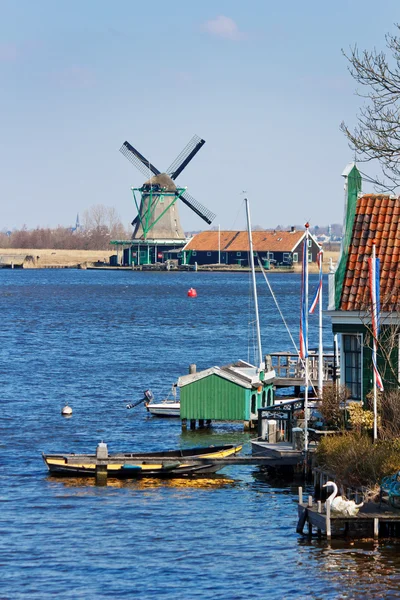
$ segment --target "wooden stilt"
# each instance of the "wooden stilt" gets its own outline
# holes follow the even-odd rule
[[[199,419],[199,429],[204,429],[204,419]]]
[[[379,520],[378,518],[374,518],[374,538],[378,538],[379,536]]]
[[[187,430],[187,419],[182,419],[181,424],[182,431],[183,430]]]
[[[196,428],[196,421],[195,419],[191,419],[190,422],[190,428],[191,430],[195,430]]]
[[[328,499],[326,502],[326,530],[327,538],[330,539],[331,539],[331,521],[330,517],[331,509],[330,502]]]

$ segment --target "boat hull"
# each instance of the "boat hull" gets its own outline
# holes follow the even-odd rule
[[[149,403],[146,407],[148,411],[155,416],[180,418],[180,402],[166,402],[164,403]]]
[[[96,476],[100,467],[103,473],[112,478],[130,479],[142,477],[176,477],[193,475],[197,476],[205,474],[215,473],[224,466],[213,463],[214,458],[223,458],[237,454],[243,447],[230,445],[225,446],[206,448],[200,448],[143,454],[129,453],[111,454],[106,458],[99,459],[94,455],[62,454],[51,455],[43,454],[43,459],[47,466],[50,473],[54,475],[92,477]]]

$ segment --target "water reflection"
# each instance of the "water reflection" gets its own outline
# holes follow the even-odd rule
[[[99,485],[95,477],[69,478],[49,476],[46,479],[49,484],[54,487],[89,489],[101,487],[105,487],[119,489],[131,489],[136,491],[161,488],[170,489],[174,488],[187,489],[215,489],[229,487],[233,487],[237,485],[237,481],[229,477],[218,475],[206,478],[195,477],[185,478],[141,478],[133,480],[109,478],[103,483]]]
[[[336,586],[341,590],[343,598],[349,597],[356,598],[368,597],[373,598],[399,598],[400,571],[400,542],[388,541],[384,542],[380,541],[347,540],[339,539],[328,541],[305,540],[300,538],[298,544],[300,551],[301,561],[305,558],[303,550],[307,549],[308,561],[311,557],[321,577],[328,582],[334,581]]]

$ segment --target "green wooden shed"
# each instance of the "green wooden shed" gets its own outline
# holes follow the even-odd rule
[[[258,416],[257,409],[263,407],[272,405],[274,392],[273,380],[275,375],[273,370],[268,371],[262,370],[244,361],[240,361],[220,367],[216,366],[180,377],[176,385],[180,388],[180,416],[182,420],[198,421],[243,421],[247,426],[256,421]]]

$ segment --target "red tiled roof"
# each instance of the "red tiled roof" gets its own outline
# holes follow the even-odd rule
[[[220,231],[204,231],[195,235],[191,241],[186,245],[185,250],[206,251],[218,251],[219,247],[219,234],[220,236],[220,247],[221,251],[240,251],[244,252],[249,251],[248,233],[245,231]],[[291,232],[283,231],[252,231],[253,248],[255,252],[276,251],[290,252],[298,245],[305,232],[303,231],[295,231]]]
[[[400,198],[382,194],[378,195],[367,194],[359,198],[357,203],[352,235],[343,285],[340,306],[341,310],[354,311],[364,310],[370,305],[370,296],[368,278],[368,258],[372,252],[373,241],[376,246],[376,255],[380,260],[380,290],[381,310],[386,312],[398,309],[398,304],[400,300]]]

